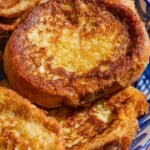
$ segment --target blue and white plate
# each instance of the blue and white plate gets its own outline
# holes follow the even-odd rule
[[[149,113],[145,115],[139,119],[139,124],[140,130],[136,138],[133,142],[131,146],[131,150],[150,150],[150,106],[149,108]],[[144,21],[148,32],[150,37],[150,0],[135,0],[135,5],[136,3],[137,8],[142,20]],[[150,104],[150,62],[145,71],[139,80],[135,83],[135,87],[145,94],[147,96],[147,100]]]
[[[132,150],[150,150],[150,110],[149,108],[149,113],[143,116],[143,117],[139,119],[139,124],[140,130],[136,138],[132,144],[131,149]],[[144,73],[139,80],[135,85],[135,87],[145,94],[147,97],[148,102],[150,102],[150,64],[149,64],[146,69]]]
[[[139,124],[140,130],[132,144],[130,150],[150,150],[150,106],[149,108],[149,113],[145,115],[139,119]],[[139,13],[142,19],[145,23],[147,30],[150,36],[150,0],[135,0],[135,3],[137,7]],[[145,94],[147,96],[147,100],[150,104],[150,62],[145,71],[139,80],[135,83],[135,87]],[[4,73],[3,72],[2,66],[0,66],[0,80],[4,79],[5,77]]]

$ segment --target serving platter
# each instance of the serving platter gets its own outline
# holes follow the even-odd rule
[[[150,150],[150,108],[149,106],[149,110],[148,114],[147,114],[143,116],[139,119],[139,125],[140,129],[136,137],[131,146],[130,150]],[[143,74],[140,78],[134,85],[134,86],[147,96],[147,100],[150,104],[150,63],[149,63],[146,69]],[[136,3],[137,8],[142,20],[144,21],[148,32],[150,36],[150,0],[135,0],[135,5]],[[5,76],[3,72],[3,68],[4,67],[0,66],[0,80],[6,79],[5,78]]]

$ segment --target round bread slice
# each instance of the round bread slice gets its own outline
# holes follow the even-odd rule
[[[59,108],[48,111],[50,116],[55,116],[62,126],[64,134],[64,137],[66,141],[66,149],[69,150],[129,150],[132,142],[135,137],[138,130],[138,123],[137,118],[139,117],[148,111],[148,104],[144,95],[133,87],[129,87],[117,93],[110,98],[106,100],[99,99],[99,100],[93,103],[90,107],[74,109],[66,108]]]
[[[4,64],[5,72],[12,87],[21,94],[37,104],[47,108],[58,107],[64,104],[72,106],[87,105],[99,97],[108,96],[122,88],[131,84],[137,80],[142,73],[148,61],[150,48],[148,36],[142,23],[133,6],[131,8],[120,1],[116,0],[92,0],[94,1],[86,0],[51,0],[35,8],[13,33],[6,47],[4,57]]]
[[[19,95],[12,91],[5,88],[0,87],[0,149],[3,150],[30,150],[28,149],[37,150],[63,150],[65,149],[62,131],[61,127],[55,119],[51,117],[47,117],[43,112],[44,111],[40,110],[33,105],[25,99],[19,96]]]

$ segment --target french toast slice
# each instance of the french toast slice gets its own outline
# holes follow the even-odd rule
[[[33,105],[27,100],[23,98],[14,92],[5,88],[0,87],[0,150],[65,150],[64,139],[63,140],[62,130],[60,126],[57,121],[53,118],[51,117],[47,117],[43,111],[37,108]]]
[[[29,98],[32,102],[44,107],[49,108],[58,107],[64,104],[76,107],[83,105],[90,105],[90,103],[99,97],[106,97],[131,84],[140,76],[148,62],[150,45],[147,33],[143,24],[135,10],[136,8],[127,6],[132,2],[125,2],[117,0],[51,0],[41,5],[36,7],[11,35],[6,47],[4,57],[4,69],[12,88],[17,91],[25,97]]]
[[[22,14],[23,16],[25,12],[26,13],[36,6],[41,4],[42,3],[46,2],[48,0],[0,0],[0,34],[9,33],[7,32],[12,32],[14,29],[18,24],[21,20],[22,18]]]
[[[19,16],[24,12],[32,8],[42,2],[47,1],[45,0],[0,0],[0,16],[3,17],[10,18],[14,17]]]
[[[148,111],[148,104],[144,95],[140,92],[131,86],[117,93],[110,98],[106,100],[98,100],[91,105],[90,107],[84,108],[73,109],[69,108],[62,108],[50,110],[48,112],[50,116],[55,116],[62,126],[64,133],[64,137],[66,141],[66,146],[67,150],[129,150],[130,146],[132,142],[135,137],[138,130],[138,123],[137,118],[139,117]]]

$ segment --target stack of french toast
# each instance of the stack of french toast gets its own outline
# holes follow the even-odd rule
[[[133,0],[29,0],[0,0],[0,48],[2,51],[2,63],[6,77],[5,81],[0,81],[0,150],[101,150],[129,150],[131,144],[139,130],[138,119],[140,117],[148,112],[148,104],[146,96],[132,86],[137,79],[141,76],[148,63],[150,54],[150,42],[145,28],[135,8]]]

